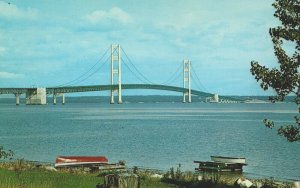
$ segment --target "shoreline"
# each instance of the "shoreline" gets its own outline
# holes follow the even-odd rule
[[[248,179],[254,180],[258,180],[258,181],[267,179],[276,181],[277,182],[290,182],[288,183],[295,182],[300,182],[300,178],[298,179],[286,178],[278,177],[274,177],[266,175],[254,173],[244,172],[245,171],[240,172],[236,171],[238,172],[219,172],[221,176],[228,176],[245,177]],[[149,167],[141,166],[127,166],[126,164],[126,169],[130,171],[132,171],[136,168],[142,171],[152,172],[154,173],[163,174],[167,173],[170,169],[174,167],[169,167],[171,168],[167,170],[153,168]],[[21,159],[24,163],[27,163],[36,167],[43,166],[56,168],[54,166],[55,162],[36,161]],[[10,163],[14,163],[19,161],[18,159],[14,159],[12,160],[0,160],[0,164]],[[196,174],[209,173],[209,172],[184,170],[184,171],[181,172],[191,172]]]
[[[62,176],[66,176],[62,174],[67,174],[81,176],[82,173],[82,178],[89,177],[103,177],[109,174],[119,175],[124,174],[135,174],[141,177],[142,182],[144,181],[152,183],[158,182],[167,184],[159,187],[169,187],[173,185],[177,185],[185,187],[196,187],[193,185],[202,185],[199,187],[206,187],[207,183],[209,183],[210,187],[228,187],[232,188],[236,187],[236,183],[240,181],[250,181],[251,185],[257,188],[265,187],[284,188],[288,187],[291,188],[299,188],[300,181],[280,181],[276,179],[269,178],[257,179],[249,178],[242,173],[238,174],[234,173],[230,173],[202,172],[189,172],[181,171],[180,168],[176,170],[171,170],[164,173],[160,171],[154,170],[134,168],[126,168],[125,171],[87,171],[84,167],[58,169],[54,168],[53,164],[43,162],[43,164],[39,163],[36,161],[27,161],[23,160],[13,161],[5,161],[1,160],[0,163],[0,171],[2,176],[9,173],[16,173],[18,181],[21,181],[21,185],[26,185],[25,180],[21,178],[20,174],[27,174],[27,179],[31,176],[35,176],[36,173],[41,174],[45,174],[41,177],[48,179],[49,174],[50,172],[54,173],[56,177]],[[44,180],[34,177],[30,177],[35,179],[35,181],[39,182]],[[43,182],[47,184],[51,184],[51,182]],[[2,170],[5,169],[9,171],[6,172]],[[98,181],[104,181],[99,179]],[[35,172],[33,175],[32,172]],[[48,171],[49,173],[45,173]]]

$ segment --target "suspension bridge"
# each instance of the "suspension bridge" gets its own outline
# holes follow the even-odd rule
[[[161,84],[156,84],[152,82],[139,71],[123,49],[119,44],[115,45],[111,45],[97,63],[92,66],[89,70],[80,75],[75,79],[63,84],[54,87],[38,88],[0,88],[0,94],[14,94],[16,98],[16,104],[20,105],[20,96],[25,93],[26,97],[26,104],[47,104],[47,95],[53,95],[53,104],[56,104],[56,97],[62,97],[62,103],[65,104],[65,94],[68,93],[102,91],[110,91],[110,102],[111,104],[115,103],[115,95],[119,96],[117,101],[120,105],[122,102],[122,90],[133,89],[139,89],[162,90],[183,93],[183,102],[192,102],[192,95],[204,97],[208,99],[212,102],[219,102],[219,98],[217,94],[213,94],[197,90],[191,88],[191,78],[196,80],[195,84],[201,84],[200,80],[193,68],[190,60],[183,60],[183,64],[179,66],[173,75],[166,81]],[[106,85],[76,85],[86,80],[97,73],[108,62],[110,62],[110,84]],[[140,84],[122,84],[122,66],[123,65],[139,80],[144,83]],[[182,87],[169,85],[173,81],[179,77],[181,71],[182,75]],[[110,55],[104,62],[103,60],[105,56],[110,50]],[[121,57],[121,53],[124,54],[125,60]]]

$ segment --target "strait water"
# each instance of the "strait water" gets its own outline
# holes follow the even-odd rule
[[[15,157],[29,160],[53,162],[58,155],[106,155],[111,163],[120,160],[125,160],[129,166],[136,166],[166,170],[171,167],[175,167],[180,163],[183,169],[193,171],[196,166],[192,161],[197,160],[210,160],[210,155],[237,156],[245,156],[248,164],[244,169],[245,173],[257,176],[300,180],[300,143],[289,143],[284,138],[277,136],[276,131],[265,128],[262,123],[262,119],[267,118],[273,119],[280,125],[293,122],[297,107],[292,104],[218,104],[196,103],[187,104],[177,103],[130,103],[119,105],[112,105],[105,103],[96,104],[88,103],[68,103],[64,105],[25,106],[25,105],[16,106],[12,103],[9,104],[0,104],[0,145],[15,152]]]

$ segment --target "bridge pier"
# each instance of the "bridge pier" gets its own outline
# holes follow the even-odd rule
[[[57,105],[56,104],[57,99],[56,101],[56,95],[57,94],[53,93],[53,105]]]
[[[66,104],[65,103],[65,96],[63,92],[62,97],[62,105]]]
[[[57,101],[57,97],[61,96],[62,98],[62,105],[66,104],[65,103],[65,97],[64,93],[53,93],[53,105],[56,105]]]
[[[16,101],[16,105],[19,105],[20,103],[20,95],[22,94],[16,93],[15,92]]]
[[[118,96],[118,104],[122,104],[123,103],[122,100],[122,94],[121,85],[119,85]]]
[[[111,99],[110,104],[114,104],[114,92],[115,91],[111,90]]]
[[[27,89],[26,96],[26,104],[29,105],[43,105],[47,103],[46,98],[46,88],[29,88],[31,89]]]
[[[122,95],[119,89],[118,91],[118,104],[122,104]],[[114,104],[115,103],[114,98],[114,92],[116,91],[111,91],[111,99],[110,104]]]

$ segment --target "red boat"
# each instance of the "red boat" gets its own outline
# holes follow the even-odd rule
[[[108,160],[106,157],[102,156],[58,156],[56,159],[55,163],[55,167],[83,167],[95,167],[108,164]]]

